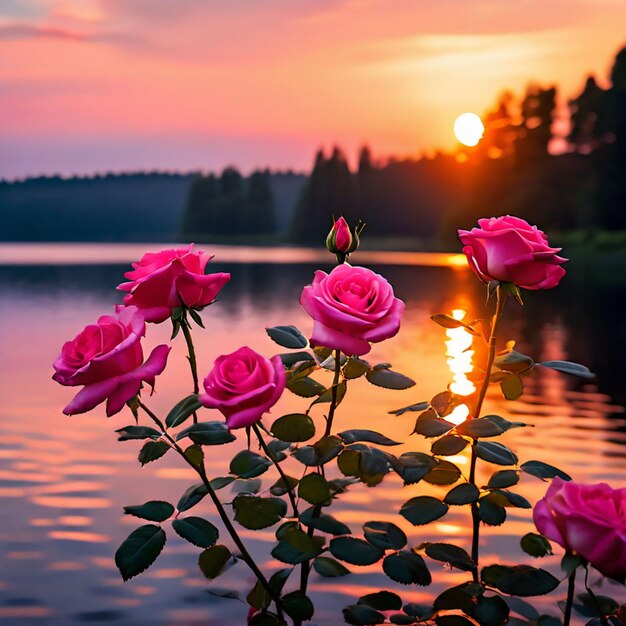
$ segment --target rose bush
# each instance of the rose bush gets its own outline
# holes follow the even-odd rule
[[[550,247],[544,232],[520,218],[508,216],[494,218],[486,218],[478,220],[479,227],[470,231],[459,230],[458,235],[471,268],[484,283],[494,280],[513,283],[519,287],[531,290],[546,289],[556,286],[565,274],[565,270],[560,266],[568,260],[557,255],[561,249]]]
[[[213,257],[202,251],[195,251],[192,244],[184,248],[165,250],[155,253],[146,253],[138,263],[133,263],[133,270],[124,274],[129,281],[118,286],[119,290],[129,292],[124,298],[125,305],[133,305],[141,309],[147,322],[162,322],[170,316],[172,309],[182,306],[200,308],[210,304],[230,278],[230,273],[205,273],[206,265]]]
[[[285,369],[279,356],[268,359],[248,347],[243,347],[232,353],[220,356],[216,359],[213,368],[204,380],[205,393],[199,396],[199,400],[205,407],[218,409],[225,416],[227,425],[231,429],[243,428],[255,424],[279,399],[285,387],[286,382]]]
[[[88,325],[72,340],[65,343],[53,365],[55,372],[52,379],[65,386],[85,386],[62,411],[68,415],[84,413],[106,400],[106,414],[111,416],[119,412],[128,400],[137,394],[143,381],[153,386],[157,375],[164,370],[170,348],[165,345],[158,345],[144,363],[141,340],[145,333],[145,321],[141,312],[135,307],[118,307],[114,315],[102,315],[95,324]]]
[[[385,278],[366,268],[352,266],[345,263],[337,266],[328,274],[322,271],[317,271],[312,284],[305,287],[302,293],[300,301],[305,310],[314,320],[311,344],[340,350],[346,354],[360,356],[371,351],[370,342],[379,342],[397,334],[405,304],[394,296],[393,289]]]
[[[606,576],[622,581],[626,578],[626,488],[614,489],[604,483],[592,485],[565,481],[558,477],[553,480],[544,497],[535,506],[533,516],[536,527],[544,535],[569,551],[573,551],[588,561],[599,571]]]

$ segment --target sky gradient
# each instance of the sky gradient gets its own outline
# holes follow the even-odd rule
[[[368,143],[377,157],[403,156],[455,146],[452,123],[462,111],[485,112],[505,87],[520,95],[529,81],[559,85],[561,103],[578,93],[586,75],[593,72],[604,85],[616,51],[626,43],[626,2],[619,0],[286,0],[1,0],[0,13],[0,177],[11,178],[48,173],[70,174],[145,169],[210,170],[234,163],[246,171],[258,166],[309,170],[315,149],[337,143],[353,155],[361,144]]]

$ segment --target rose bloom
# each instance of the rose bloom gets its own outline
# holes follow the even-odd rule
[[[68,415],[87,412],[106,400],[106,414],[111,416],[119,412],[129,400],[137,394],[143,381],[154,387],[156,376],[164,370],[170,348],[165,345],[158,345],[144,363],[141,339],[145,333],[145,323],[142,313],[135,307],[118,307],[115,314],[101,316],[95,324],[88,325],[72,340],[65,343],[53,365],[55,372],[52,379],[65,386],[85,386],[62,411]]]
[[[553,480],[544,497],[535,506],[533,516],[536,527],[544,535],[569,551],[573,551],[588,561],[599,571],[606,576],[622,581],[626,578],[626,488],[614,489],[604,483],[590,485],[565,481],[557,477]]]
[[[370,342],[379,342],[397,334],[405,304],[399,299],[394,297],[393,289],[386,279],[370,270],[362,267],[354,267],[346,263],[334,267],[330,274],[317,270],[312,284],[304,288],[300,301],[305,310],[314,320],[313,332],[310,342],[312,346],[322,346],[340,350],[348,355],[363,355],[371,351]]]
[[[556,286],[565,274],[565,270],[560,266],[568,260],[557,255],[561,248],[551,248],[545,234],[535,226],[532,226],[522,219],[508,215],[503,217],[483,219],[478,220],[479,227],[469,231],[459,230],[458,235],[471,268],[484,283],[494,280],[514,283],[519,287],[531,290],[546,289]]]
[[[349,227],[346,221],[343,217],[341,217],[335,221],[326,241],[327,247],[330,251],[335,253],[338,252],[347,253],[349,252],[353,242],[353,237]]]
[[[285,387],[286,381],[285,369],[279,356],[268,359],[248,347],[243,347],[232,353],[220,356],[215,360],[213,368],[204,380],[205,393],[199,396],[200,401],[205,407],[218,409],[225,417],[227,426],[231,429],[243,428],[255,424],[279,399]]]
[[[206,265],[213,257],[202,251],[195,251],[191,244],[185,248],[166,250],[154,253],[146,253],[139,262],[132,264],[133,270],[124,275],[130,281],[120,284],[117,288],[128,293],[124,298],[124,304],[136,306],[143,311],[146,322],[162,322],[170,316],[172,309],[183,306],[190,307],[203,307],[211,304],[221,289],[230,279],[230,273],[215,273],[205,274]]]

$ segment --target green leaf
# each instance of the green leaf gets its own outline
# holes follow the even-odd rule
[[[166,454],[171,447],[166,442],[160,441],[149,441],[144,444],[139,453],[138,459],[142,466],[143,466],[160,458]]]
[[[257,478],[255,479],[236,479],[232,485],[231,490],[235,493],[239,494],[243,493],[248,494],[254,494],[258,493],[261,489],[262,485],[262,480]]]
[[[456,407],[465,402],[465,398],[457,395],[449,391],[445,391],[435,395],[432,399],[430,403],[439,416],[443,417],[450,414]]]
[[[499,626],[507,622],[510,611],[508,606],[504,600],[499,596],[486,596],[484,595],[478,598],[476,607],[474,608],[473,615],[482,626]]]
[[[286,442],[300,442],[307,441],[315,435],[315,426],[313,421],[308,415],[295,413],[282,416],[273,423],[271,429],[272,434],[279,439]]]
[[[517,374],[512,374],[499,383],[504,396],[508,400],[517,400],[523,393],[524,388],[522,380]]]
[[[178,426],[188,419],[193,413],[199,410],[202,406],[198,398],[197,394],[191,394],[180,401],[174,406],[168,414],[165,420],[166,425],[169,429]]]
[[[358,477],[360,474],[360,452],[354,450],[346,449],[340,453],[337,459],[338,469],[346,476],[351,476]]]
[[[385,617],[383,614],[376,610],[364,605],[355,604],[345,607],[342,611],[345,622],[355,626],[367,626],[381,624],[385,623]]]
[[[196,444],[192,444],[184,450],[184,455],[187,460],[190,461],[193,466],[199,468],[202,466],[204,459],[204,454],[201,446]]]
[[[321,505],[330,501],[331,497],[330,489],[327,481],[319,473],[309,473],[300,480],[298,487],[298,493],[299,497],[314,505]]]
[[[282,496],[293,490],[298,484],[298,479],[288,475],[285,475],[286,481],[281,477],[270,487],[270,493],[274,496]]]
[[[303,531],[291,526],[281,537],[278,543],[271,552],[272,556],[280,561],[294,565],[309,560],[318,556],[323,549],[324,539],[320,537],[310,537]]]
[[[168,519],[174,512],[174,506],[167,502],[163,501],[149,501],[141,505],[132,505],[124,506],[124,513],[137,517],[151,521],[162,522]]]
[[[260,455],[249,450],[242,450],[231,460],[230,467],[230,472],[241,478],[253,478],[258,476],[267,471],[271,464],[270,460]]]
[[[285,621],[279,618],[276,614],[266,610],[255,614],[251,617],[247,623],[248,626],[285,626]]]
[[[312,378],[306,376],[301,378],[293,379],[288,380],[286,386],[291,392],[301,397],[310,398],[316,396],[320,396],[327,390],[322,384]]]
[[[432,407],[423,413],[417,418],[413,432],[414,433],[419,434],[427,438],[438,437],[446,433],[454,428],[454,424],[438,417],[437,413]]]
[[[347,362],[343,370],[343,376],[348,380],[352,379],[356,379],[360,377],[364,374],[370,369],[370,365],[368,362],[357,357],[350,357]]]
[[[188,311],[190,316],[195,323],[202,328],[205,328],[201,318],[197,310],[192,309],[194,308],[189,308]]]
[[[473,594],[469,592],[473,583],[462,583],[462,584],[445,590],[436,597],[434,601],[434,608],[438,611],[459,609],[470,614],[474,607]]]
[[[506,490],[500,489],[495,491],[492,493],[502,496],[506,501],[509,505],[519,508],[527,509],[531,509],[532,507],[531,503],[527,499],[520,495],[516,493]]]
[[[491,463],[507,466],[508,465],[515,465],[518,463],[518,459],[517,455],[504,445],[497,442],[479,441],[476,445],[476,451],[478,458]]]
[[[407,585],[412,584],[423,586],[429,585],[432,581],[431,575],[424,560],[421,556],[410,551],[404,550],[399,552],[388,555],[383,562],[383,570],[388,577],[396,582]]]
[[[513,350],[508,350],[503,353],[496,356],[494,360],[494,365],[500,369],[517,374],[529,371],[534,366],[534,362],[532,358]]]
[[[199,445],[222,445],[236,440],[236,438],[229,430],[225,422],[221,421],[209,421],[196,423],[185,429],[178,434],[176,438],[177,441],[183,438],[188,437],[195,443]]]
[[[161,436],[161,432],[151,427],[130,425],[114,431],[119,434],[118,441],[149,439],[157,439]]]
[[[357,442],[366,442],[373,443],[384,446],[391,446],[400,445],[400,442],[395,441],[377,432],[370,430],[356,429],[354,430],[349,430],[338,433],[338,436],[343,440],[345,444],[351,444]]]
[[[328,534],[337,535],[351,534],[351,531],[349,527],[332,516],[328,514],[320,513],[316,516],[315,515],[316,509],[312,507],[300,513],[300,521],[307,526]]]
[[[431,452],[436,455],[443,456],[451,456],[460,453],[467,445],[469,443],[466,438],[455,435],[446,435],[434,442],[431,447]]]
[[[498,526],[504,523],[506,519],[506,511],[499,497],[493,494],[488,494],[479,500],[478,507],[479,518],[486,524],[493,526]]]
[[[301,332],[294,325],[287,325],[285,326],[278,326],[266,328],[266,332],[273,341],[279,345],[291,349],[301,349],[306,347],[308,343],[307,340]]]
[[[375,563],[383,557],[384,551],[377,547],[363,540],[352,537],[336,537],[330,541],[330,551],[333,556],[345,562],[355,565],[359,565],[363,566]]]
[[[249,605],[259,610],[265,609],[269,607],[272,599],[258,579],[255,584],[248,594],[246,598]]]
[[[568,578],[571,575],[575,569],[582,565],[582,559],[580,556],[566,553],[562,558],[561,563],[561,568],[565,573]]]
[[[403,480],[405,485],[413,484],[417,483],[432,471],[438,464],[437,459],[428,454],[417,452],[408,452],[402,454],[393,465],[394,469],[400,476]]]
[[[475,564],[467,552],[463,549],[455,545],[444,543],[425,543],[425,552],[430,558],[450,565],[464,571],[471,571],[475,569]]]
[[[467,420],[457,427],[457,432],[475,439],[492,437],[497,436],[505,432],[505,429],[487,417],[483,417],[476,419],[471,419]]]
[[[407,542],[407,537],[403,530],[391,522],[377,521],[369,521],[364,524],[363,528],[365,539],[373,545],[384,550],[400,550],[406,546]]]
[[[387,413],[395,415],[400,416],[407,412],[421,412],[426,410],[430,407],[430,403],[426,401],[427,402],[422,402],[413,404],[402,408],[390,411]]]
[[[414,603],[409,603],[403,606],[403,610],[406,614],[417,619],[419,621],[426,621],[432,618],[435,612],[433,605],[425,605]]]
[[[510,566],[494,565],[483,568],[481,572],[481,579],[487,586],[494,587],[503,593],[516,596],[525,597],[544,595],[554,590],[559,584],[559,580],[547,571],[527,565]]]
[[[278,355],[280,358],[284,366],[288,369],[294,366],[295,364],[305,362],[310,362],[312,366],[316,364],[314,357],[308,352],[300,351],[302,352],[288,353],[283,353]]]
[[[416,384],[414,380],[404,375],[386,368],[376,366],[366,373],[366,379],[372,384],[376,386],[388,389],[401,390],[408,389]]]
[[[403,613],[397,613],[389,616],[390,623],[398,625],[412,625],[416,623],[414,618]]]
[[[455,483],[461,476],[461,471],[456,465],[444,459],[440,459],[436,467],[427,474],[424,478],[426,482],[437,485],[449,485]]]
[[[236,480],[234,476],[226,476],[224,477],[217,477],[209,481],[211,486],[215,490],[219,490],[229,485]]]
[[[318,440],[315,444],[301,447],[293,452],[293,456],[300,462],[309,467],[323,465],[337,456],[343,449],[343,442],[337,437],[333,435]]]
[[[115,554],[115,562],[125,582],[143,572],[153,563],[161,552],[166,542],[166,535],[162,528],[151,523],[138,528],[131,533],[118,548]]]
[[[445,328],[451,329],[458,328],[463,328],[471,334],[475,336],[479,336],[482,334],[474,328],[472,326],[445,314],[436,314],[431,316],[431,320],[432,320],[439,325]]]
[[[487,487],[491,489],[505,488],[508,487],[513,486],[519,482],[519,470],[502,470],[493,474],[490,478]]]
[[[218,529],[214,525],[202,518],[193,516],[173,520],[172,526],[176,533],[181,537],[197,547],[208,548],[215,544],[219,535]]]
[[[329,557],[319,557],[312,563],[315,570],[320,576],[329,578],[340,577],[350,574],[350,571],[341,563]]]
[[[474,485],[470,483],[464,483],[455,487],[447,493],[444,499],[444,502],[449,505],[465,505],[473,503],[477,501],[480,495],[480,490]]]
[[[206,487],[203,483],[199,483],[190,487],[184,492],[179,501],[176,508],[181,512],[183,512],[193,507],[207,495],[208,491]]]
[[[540,534],[532,533],[527,533],[520,541],[520,546],[524,552],[535,558],[544,557],[553,553],[551,545],[547,538]]]
[[[300,622],[309,620],[313,617],[314,611],[314,606],[310,599],[299,590],[287,594],[282,597],[283,610],[293,619]]]
[[[414,525],[421,525],[429,523],[442,517],[448,510],[448,505],[437,498],[430,496],[417,496],[409,500],[403,504],[400,510],[400,514]]]
[[[368,606],[374,609],[382,611],[400,610],[402,606],[402,600],[398,595],[389,591],[383,590],[381,591],[367,594],[359,598],[357,604]]]
[[[217,578],[220,575],[231,558],[230,550],[224,545],[217,544],[203,551],[199,557],[199,567],[206,578],[213,579]]]
[[[590,371],[587,367],[573,362],[553,360],[551,361],[540,362],[539,365],[561,372],[587,379],[591,379],[595,378],[595,374]]]
[[[544,462],[533,460],[524,463],[520,466],[522,471],[545,481],[558,477],[564,480],[568,481],[572,480],[570,476],[561,470]]]
[[[573,604],[577,611],[586,617],[600,617],[603,615],[615,615],[621,607],[614,599],[607,596],[595,594],[595,598],[588,593],[581,593],[576,596],[581,604]]]
[[[233,501],[233,507],[235,511],[235,520],[244,527],[251,530],[258,530],[266,528],[279,522],[283,517],[281,509],[275,498],[263,498],[246,494],[240,494]]]

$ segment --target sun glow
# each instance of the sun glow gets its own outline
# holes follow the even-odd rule
[[[472,359],[474,352],[471,348],[473,337],[464,327],[446,329],[448,339],[445,343],[446,347],[447,363],[453,375],[453,380],[449,388],[455,394],[465,396],[472,394],[476,389],[474,384],[465,376],[473,370]],[[464,421],[469,415],[469,407],[464,403],[455,408],[451,414],[446,416],[446,420],[458,425]],[[463,309],[456,309],[452,311],[452,318],[460,321],[465,317],[466,313]]]
[[[455,121],[453,127],[455,135],[459,142],[466,146],[471,147],[476,146],[482,138],[485,128],[483,123],[479,116],[474,113],[467,112],[458,116]]]

